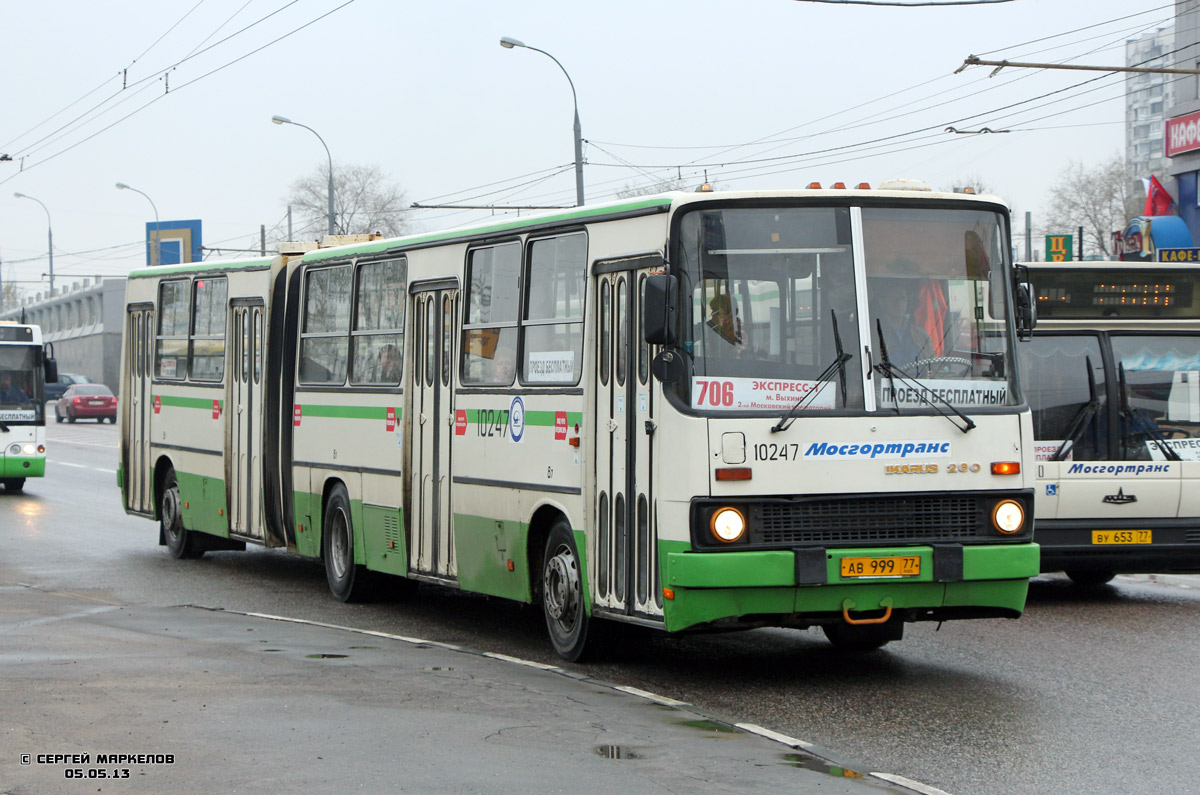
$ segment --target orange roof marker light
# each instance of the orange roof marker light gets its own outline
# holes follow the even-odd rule
[[[846,187],[845,183],[840,181],[835,183],[830,187],[833,189],[845,189]]]
[[[815,181],[808,184],[807,189],[814,190],[818,190],[822,189],[821,183]]]
[[[869,190],[872,188],[868,182],[860,182],[856,187],[856,189],[863,190]]]

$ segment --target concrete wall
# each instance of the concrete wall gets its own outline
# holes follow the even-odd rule
[[[125,278],[105,278],[98,284],[78,283],[51,297],[39,295],[17,308],[0,315],[0,319],[21,321],[38,325],[42,328],[44,340],[52,343],[59,370],[63,372],[80,373],[97,382],[106,384],[116,392],[119,386],[121,335],[123,330]]]

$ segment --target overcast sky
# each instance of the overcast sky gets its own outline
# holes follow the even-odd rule
[[[205,246],[243,248],[257,244],[259,228],[284,226],[289,185],[325,162],[325,150],[310,131],[269,122],[276,113],[310,126],[326,141],[337,164],[376,165],[403,187],[410,202],[517,205],[574,204],[571,91],[560,69],[540,52],[499,47],[500,36],[511,36],[555,55],[574,80],[583,128],[587,201],[613,200],[618,191],[680,176],[690,187],[707,178],[721,189],[773,188],[911,177],[945,189],[974,178],[1008,201],[1017,213],[1043,214],[1052,181],[1071,160],[1092,165],[1124,151],[1123,77],[1084,72],[975,67],[953,74],[966,57],[1121,66],[1125,40],[1173,23],[1173,4],[1164,0],[1021,0],[969,6],[894,8],[778,0],[526,0],[417,3],[406,0],[69,0],[0,0],[0,151],[15,159],[0,163],[0,256],[3,278],[34,290],[46,269],[47,215],[22,192],[44,203],[53,223],[56,288],[91,275],[123,275],[145,263],[144,226],[154,218],[145,197],[113,187],[122,181],[151,196],[161,220],[201,219]],[[417,231],[457,226],[490,216],[490,211],[420,210],[411,216]],[[1012,132],[956,136],[945,127]],[[315,240],[322,228],[295,235]]]

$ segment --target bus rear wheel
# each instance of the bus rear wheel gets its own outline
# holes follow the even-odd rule
[[[13,492],[20,492],[23,490],[26,478],[8,478],[3,480],[3,484],[6,491]]]
[[[371,575],[365,568],[355,563],[354,536],[350,504],[348,494],[343,484],[337,484],[332,490],[326,505],[322,528],[322,543],[323,557],[327,580],[332,595],[341,602],[358,602],[368,600],[374,593]]]
[[[551,528],[546,542],[542,580],[542,606],[549,635],[556,654],[569,661],[578,661],[585,656],[589,630],[589,617],[584,606],[582,569],[570,526],[562,519]]]
[[[164,478],[159,506],[160,524],[163,539],[171,555],[177,559],[194,559],[203,556],[205,550],[193,533],[185,528],[182,521],[181,500],[176,474],[173,468],[168,468]]]

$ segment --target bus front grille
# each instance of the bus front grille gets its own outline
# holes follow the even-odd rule
[[[976,496],[931,495],[895,495],[807,500],[792,502],[764,502],[754,506],[751,526],[756,532],[752,543],[768,545],[800,545],[804,544],[837,545],[883,542],[913,543],[960,542],[995,537],[988,529],[988,509],[995,500],[984,500]]]

